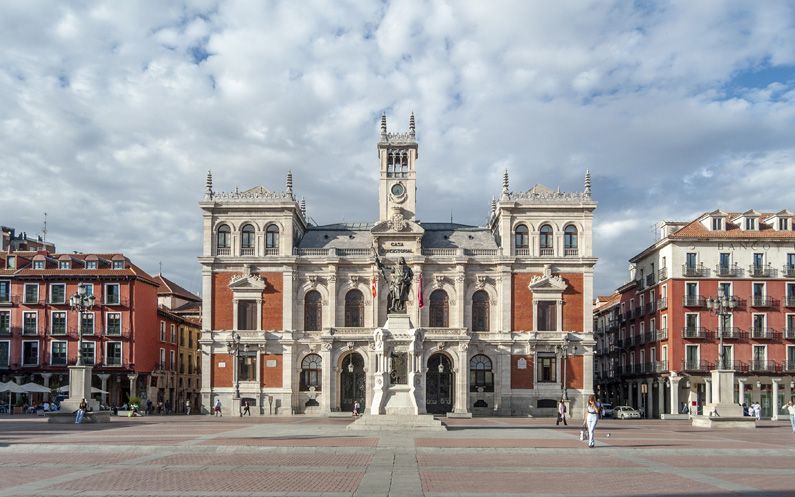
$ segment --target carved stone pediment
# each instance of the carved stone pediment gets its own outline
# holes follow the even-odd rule
[[[568,288],[568,284],[558,275],[553,275],[551,269],[551,265],[545,265],[543,275],[536,276],[532,278],[528,286],[529,289],[534,292],[545,291],[555,293],[560,293],[564,291]]]
[[[266,287],[266,283],[262,278],[255,274],[246,275],[240,274],[232,277],[229,284],[229,288],[233,290],[258,290],[263,291]]]

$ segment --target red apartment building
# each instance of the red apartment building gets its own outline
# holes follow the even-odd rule
[[[0,377],[18,382],[35,381],[54,388],[68,384],[68,366],[76,362],[78,351],[78,331],[83,337],[83,357],[86,363],[93,364],[93,386],[109,393],[101,398],[108,404],[123,404],[132,393],[144,398],[155,399],[158,372],[162,362],[157,305],[158,282],[121,254],[61,254],[44,251],[0,252]],[[92,311],[82,315],[70,309],[69,299],[81,287],[97,298]]]
[[[795,226],[792,212],[762,213],[752,210],[742,213],[728,213],[716,209],[688,222],[663,222],[659,240],[631,259],[630,281],[609,297],[600,299],[594,311],[596,340],[595,382],[602,397],[615,403],[627,403],[643,409],[648,417],[681,412],[683,405],[696,410],[710,401],[709,372],[717,367],[721,352],[725,364],[735,371],[735,401],[739,403],[761,402],[764,417],[777,418],[788,399],[795,398]],[[735,302],[735,309],[721,318],[707,307],[707,300],[724,294]],[[721,334],[724,348],[719,352]]]

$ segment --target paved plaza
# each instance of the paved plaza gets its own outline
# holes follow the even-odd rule
[[[446,421],[448,432],[378,433],[346,431],[350,418],[269,418],[154,417],[115,419],[107,425],[52,425],[38,419],[16,417],[0,420],[0,497],[19,496],[304,496],[362,496],[589,495],[649,496],[654,495],[744,495],[785,497],[795,495],[795,436],[785,423],[762,422],[755,431],[708,431],[691,428],[686,421],[601,421],[597,447],[589,450],[579,439],[579,427],[555,428],[553,419],[485,418]]]

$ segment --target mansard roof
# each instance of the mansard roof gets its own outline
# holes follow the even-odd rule
[[[475,249],[497,249],[498,247],[491,231],[486,227],[482,227],[472,226],[454,223],[419,223],[425,229],[425,233],[422,239],[422,248],[452,248]]]
[[[300,242],[298,248],[302,249],[309,248],[323,248],[327,249],[334,248],[346,249],[357,248],[369,249],[373,244],[373,239],[370,231],[374,224],[364,223],[338,223],[320,226],[309,226],[306,232]]]

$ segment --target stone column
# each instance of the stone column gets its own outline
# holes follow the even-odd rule
[[[290,269],[283,271],[283,304],[282,302],[283,315],[282,330],[290,330],[294,329],[293,312],[295,299],[294,298],[294,281],[295,273]]]
[[[52,374],[53,373],[39,373],[43,380],[43,384],[45,387],[49,387]]]
[[[463,342],[458,345],[458,365],[455,376],[455,388],[454,413],[459,414],[464,414],[469,412],[468,407],[469,403],[468,396],[469,365],[468,352],[469,343]]]
[[[646,416],[649,420],[653,418],[653,380],[650,378],[646,380],[647,390],[646,412]]]
[[[679,383],[681,378],[675,376],[671,376],[670,381],[670,403],[669,410],[670,414],[676,414],[680,412],[679,399]]]
[[[741,406],[744,402],[745,380],[739,379],[738,380],[738,402]]]
[[[96,375],[101,379],[101,389],[103,392],[107,392],[107,384],[110,374],[104,373]],[[102,401],[101,401],[103,405],[107,406],[107,393],[102,393],[101,396]]]
[[[465,327],[465,309],[466,305],[465,298],[465,276],[463,268],[458,268],[458,273],[455,278],[455,289],[456,293],[455,298],[456,303],[455,308],[455,327],[461,328]]]
[[[773,398],[772,403],[772,409],[771,420],[776,421],[779,419],[779,411],[780,407],[778,401],[779,385],[782,379],[780,378],[771,378],[772,384],[772,394]]]
[[[135,387],[138,374],[129,374],[127,375],[129,382],[130,397],[131,396],[137,396],[137,393]]]
[[[332,412],[334,393],[332,390],[332,374],[335,374],[335,366],[332,361],[332,346],[331,342],[323,342],[321,346],[320,354],[322,362],[322,388],[320,408],[321,413],[328,413]]]
[[[666,383],[664,379],[660,378],[657,382],[658,390],[657,392],[658,412],[661,420],[664,413],[665,407],[664,397],[665,389],[665,383]]]
[[[705,391],[706,399],[705,404],[708,404],[712,403],[712,387],[711,383],[712,383],[710,378],[705,378]]]
[[[282,403],[278,407],[274,401],[273,414],[279,414],[278,409],[284,409],[287,414],[291,414],[296,411],[296,405],[298,396],[293,394],[298,388],[297,384],[293,385],[296,378],[294,374],[296,368],[293,357],[293,346],[292,333],[288,332],[284,332],[280,341],[282,348],[282,389],[288,393],[283,394]]]
[[[337,304],[337,279],[336,272],[334,272],[328,276],[328,327],[333,328],[337,326],[336,318],[337,310],[336,308]]]
[[[641,386],[643,382],[637,380],[636,385],[636,397],[637,401],[638,409],[643,405],[643,399],[642,388]]]

